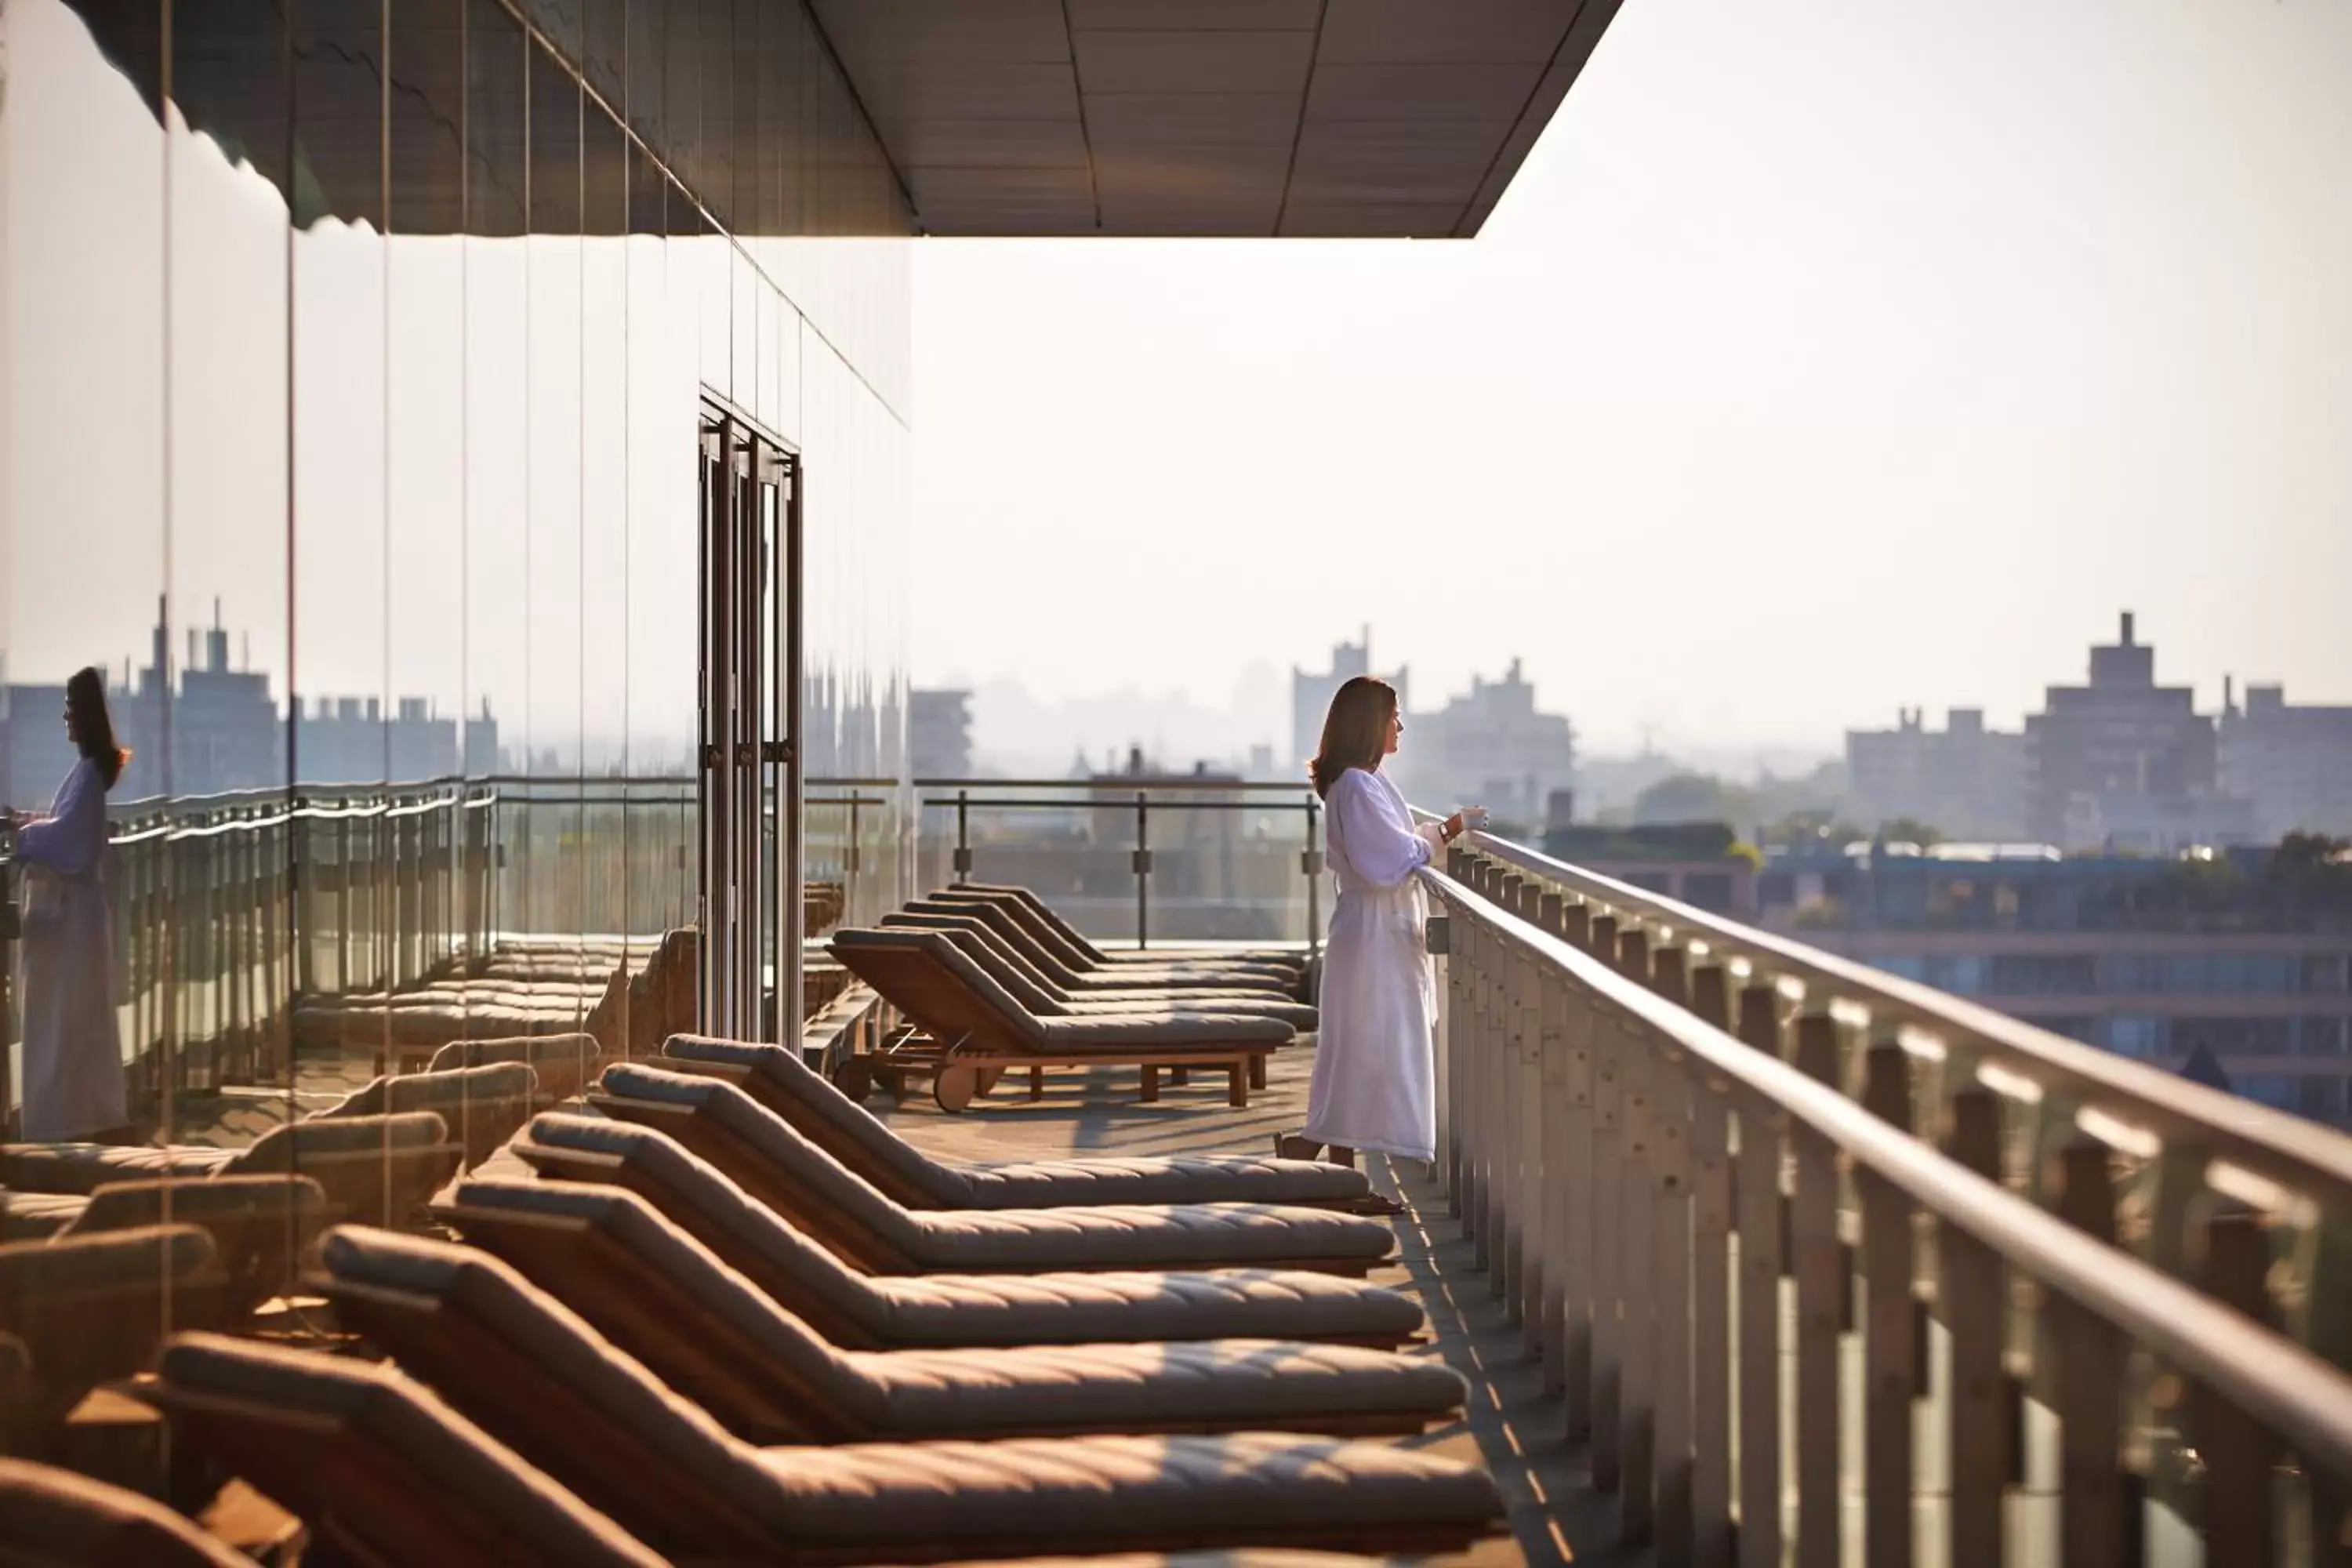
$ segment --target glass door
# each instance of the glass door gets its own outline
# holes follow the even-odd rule
[[[702,423],[700,842],[702,921],[701,1017],[704,1029],[730,1037],[781,1042],[784,1020],[798,1027],[800,985],[801,784],[793,724],[800,680],[800,517],[796,458],[731,415],[709,409]]]

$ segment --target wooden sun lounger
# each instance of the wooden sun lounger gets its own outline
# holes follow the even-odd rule
[[[1003,904],[1076,967],[1098,968],[1126,964],[1150,966],[1176,963],[1213,967],[1233,964],[1272,970],[1297,976],[1308,966],[1307,955],[1286,948],[1241,949],[1203,953],[1170,952],[1163,950],[1109,951],[1098,947],[1026,886],[964,883],[936,890],[932,898],[968,897],[986,899]]]
[[[454,1041],[438,1048],[428,1064],[428,1073],[507,1063],[523,1063],[534,1073],[541,1103],[560,1103],[578,1098],[593,1080],[601,1067],[602,1049],[594,1035],[576,1032],[558,1035],[512,1037],[495,1039]]]
[[[1158,1100],[1161,1068],[1223,1068],[1228,1077],[1230,1104],[1245,1108],[1252,1082],[1264,1082],[1264,1058],[1293,1038],[1292,1027],[1276,1020],[1200,1015],[1179,1017],[1092,1016],[1041,1018],[1024,1009],[942,933],[901,929],[889,931],[843,930],[830,940],[835,955],[932,1038],[940,1049],[936,1094],[943,1109],[961,1110],[979,1089],[982,1069],[1109,1065],[1139,1068],[1143,1102]]]
[[[448,1138],[448,1123],[435,1110],[402,1110],[391,1113],[320,1116],[279,1125],[242,1150],[194,1146],[162,1147],[88,1143],[18,1143],[0,1148],[0,1184],[28,1192],[87,1194],[110,1183],[160,1177],[193,1177],[292,1172],[316,1180],[342,1218],[382,1224],[402,1225],[459,1168],[466,1152]]]
[[[1197,1269],[1233,1266],[1311,1269],[1360,1276],[1391,1255],[1395,1234],[1386,1223],[1323,1210],[1255,1205],[1078,1206],[943,1214],[895,1204],[730,1083],[635,1064],[611,1068],[591,1106],[606,1116],[661,1129],[851,1264],[870,1273],[1046,1272],[1146,1268]]]
[[[664,1045],[664,1066],[726,1078],[888,1197],[910,1208],[947,1209],[1044,1207],[1101,1204],[1187,1204],[1247,1202],[1345,1208],[1361,1203],[1371,1192],[1368,1177],[1353,1168],[1259,1155],[1139,1157],[975,1163],[938,1161],[914,1147],[784,1047],[678,1034]]]
[[[27,1386],[22,1424],[37,1432],[64,1416],[89,1388],[144,1371],[170,1327],[208,1327],[222,1321],[227,1285],[210,1237],[194,1225],[148,1226],[46,1242],[22,1242],[0,1246],[0,1335],[21,1343],[26,1366],[18,1376]]]
[[[491,1435],[654,1549],[672,1556],[783,1563],[922,1563],[1035,1553],[1285,1545],[1404,1552],[1457,1550],[1497,1530],[1501,1500],[1484,1470],[1399,1447],[1254,1432],[1214,1436],[1066,1437],[759,1448],[745,1443],[586,1324],[572,1319],[572,1332],[520,1331],[487,1336],[478,1315],[467,1311],[406,1348],[429,1363],[404,1367]],[[542,1307],[529,1327],[571,1316],[518,1280]]]
[[[1391,1349],[1425,1340],[1426,1319],[1413,1298],[1359,1280],[1319,1272],[1255,1268],[1209,1272],[1125,1271],[873,1276],[860,1273],[658,1130],[576,1115],[543,1118],[516,1148],[525,1160],[555,1182],[529,1184],[467,1182],[458,1191],[468,1210],[467,1238],[509,1257],[541,1244],[542,1227],[585,1227],[590,1218],[553,1216],[553,1194],[624,1190],[685,1231],[767,1295],[844,1349],[888,1349],[1266,1337]]]
[[[313,1280],[348,1323],[434,1385],[496,1377],[506,1361],[578,1331],[559,1301],[737,1436],[753,1443],[839,1443],[1250,1430],[1352,1436],[1411,1436],[1458,1416],[1467,1385],[1442,1363],[1376,1351],[1264,1340],[889,1352],[840,1351],[753,1288],[685,1234],[624,1193],[604,1228],[535,1254],[532,1278],[474,1247],[345,1226],[325,1238]]]
[[[1148,1016],[1200,1014],[1276,1018],[1303,1032],[1317,1028],[1319,1019],[1316,1007],[1272,989],[1226,989],[1205,987],[1066,986],[1053,980],[977,912],[961,906],[948,909],[919,903],[881,917],[879,930],[931,930],[944,932],[1024,1008],[1041,1016],[1127,1014]]]
[[[0,1457],[0,1559],[15,1568],[254,1568],[251,1559],[235,1551],[160,1503],[122,1488],[102,1483],[68,1470]]]
[[[61,1237],[70,1238],[166,1224],[195,1226],[210,1236],[223,1279],[225,1313],[230,1317],[241,1316],[269,1298],[288,1292],[295,1283],[298,1259],[320,1231],[342,1216],[333,1214],[319,1184],[307,1176],[282,1174],[228,1174],[212,1178],[165,1178],[106,1184],[91,1196]]]
[[[163,1352],[160,1377],[138,1389],[136,1396],[163,1412],[173,1432],[304,1520],[316,1536],[355,1562],[470,1568],[660,1568],[666,1560],[530,1465],[395,1368],[199,1333],[174,1336]]]
[[[913,900],[905,907],[909,912],[957,915],[979,921],[1052,983],[1075,995],[1095,992],[1165,991],[1252,995],[1278,1000],[1295,1000],[1298,979],[1294,972],[1201,963],[1166,962],[1095,966],[1066,961],[1023,919],[1019,909],[1000,900],[950,893]]]

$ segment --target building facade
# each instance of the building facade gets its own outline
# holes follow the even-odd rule
[[[2352,865],[2317,897],[2266,849],[2244,849],[2215,858],[2167,859],[2140,856],[2060,858],[2054,851],[1949,845],[1922,855],[1868,850],[1776,857],[1758,884],[1762,925],[1986,1005],[2042,1027],[2178,1072],[2201,1049],[2217,1062],[2232,1089],[2276,1108],[2352,1127]]]
[[[2250,683],[2245,689],[2243,706],[2226,699],[2220,722],[2219,771],[2222,791],[2251,802],[2254,832],[2267,842],[2298,832],[2352,837],[2352,706],[2299,705],[2286,702],[2283,686]]]
[[[1552,793],[1572,787],[1576,758],[1572,728],[1568,718],[1538,710],[1534,686],[1524,679],[1520,660],[1514,658],[1499,681],[1474,676],[1469,692],[1451,699],[1442,709],[1409,715],[1409,738],[1397,761],[1400,782],[1409,794],[1433,805],[1486,805],[1496,821],[1531,831],[1545,822]]]
[[[908,693],[908,749],[911,773],[915,778],[960,779],[971,776],[972,770],[971,691],[960,689],[915,689]]]
[[[2028,763],[2025,734],[1988,729],[1981,709],[1952,709],[1941,731],[1926,728],[1921,710],[1901,711],[1895,730],[1848,731],[1845,752],[1854,810],[1865,828],[1901,818],[1925,825],[1951,838],[2004,840],[2023,837],[2028,830]]]
[[[2231,810],[2204,805],[2218,795],[2218,749],[2214,720],[2195,711],[2193,688],[2157,685],[2153,647],[2136,640],[2134,616],[2121,616],[2118,642],[2091,649],[2088,685],[2048,687],[2043,710],[2026,718],[2032,834],[2037,840],[2072,849],[2111,848],[2166,852],[2197,844],[2246,842],[2251,836],[2235,831],[2242,818]]]

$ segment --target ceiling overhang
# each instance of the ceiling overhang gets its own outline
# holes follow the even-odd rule
[[[1619,0],[812,0],[814,11],[910,195],[921,233],[963,237],[1128,236],[1465,237],[1475,234],[1599,41]]]

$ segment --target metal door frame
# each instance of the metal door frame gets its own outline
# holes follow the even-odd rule
[[[803,666],[802,479],[797,448],[707,394],[698,424],[698,898],[702,932],[698,993],[698,1026],[709,1032],[778,1044],[797,1032],[800,1017],[803,926],[803,791],[798,735]],[[773,797],[772,847],[768,802]]]

